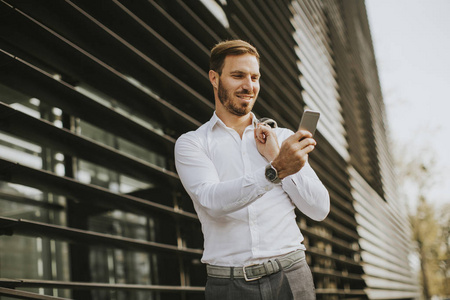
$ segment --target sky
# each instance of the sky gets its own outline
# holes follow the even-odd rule
[[[429,200],[436,205],[450,202],[450,16],[450,0],[365,0],[383,96],[385,102],[389,126],[389,132],[392,143],[406,147],[406,152],[413,151],[420,151],[424,157],[435,159],[437,163],[436,172],[432,175],[436,177],[436,183],[430,191]]]

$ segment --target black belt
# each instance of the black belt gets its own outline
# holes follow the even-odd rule
[[[207,272],[208,276],[220,278],[231,278],[232,276],[235,278],[243,278],[247,281],[257,280],[261,278],[278,272],[283,269],[291,267],[294,264],[300,261],[305,259],[305,252],[302,250],[298,250],[293,252],[275,259],[259,264],[248,265],[241,267],[226,267],[210,265],[207,265]]]

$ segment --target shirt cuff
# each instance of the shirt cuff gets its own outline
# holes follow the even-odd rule
[[[303,184],[303,180],[302,176],[299,172],[294,174],[293,174],[286,177],[282,179],[282,185],[283,189],[287,192],[292,190],[299,189]]]
[[[268,180],[265,175],[265,166],[256,171],[254,174],[255,180],[258,187],[258,194],[262,194],[269,191],[273,189],[273,188],[276,184],[273,183]]]

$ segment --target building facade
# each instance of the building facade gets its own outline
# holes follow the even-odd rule
[[[364,2],[360,0],[106,0],[97,1],[69,0],[64,1],[0,0],[0,299],[56,299],[204,299],[205,269],[200,261],[203,243],[200,225],[190,200],[181,185],[174,167],[173,148],[177,137],[209,120],[214,110],[212,89],[207,76],[209,51],[219,40],[237,38],[247,40],[257,47],[261,55],[261,92],[254,109],[257,116],[274,118],[280,126],[296,129],[303,110],[308,107],[322,112],[316,137],[319,144],[310,157],[310,163],[329,191],[332,211],[324,222],[315,222],[298,212],[298,223],[304,235],[308,261],[313,273],[318,299],[417,299],[420,289],[409,265],[410,235],[405,210],[397,201],[395,175],[388,142],[385,112]]]

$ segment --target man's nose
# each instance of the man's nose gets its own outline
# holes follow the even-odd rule
[[[251,76],[247,76],[243,78],[242,88],[246,90],[252,91],[253,89],[253,82],[251,78]]]

